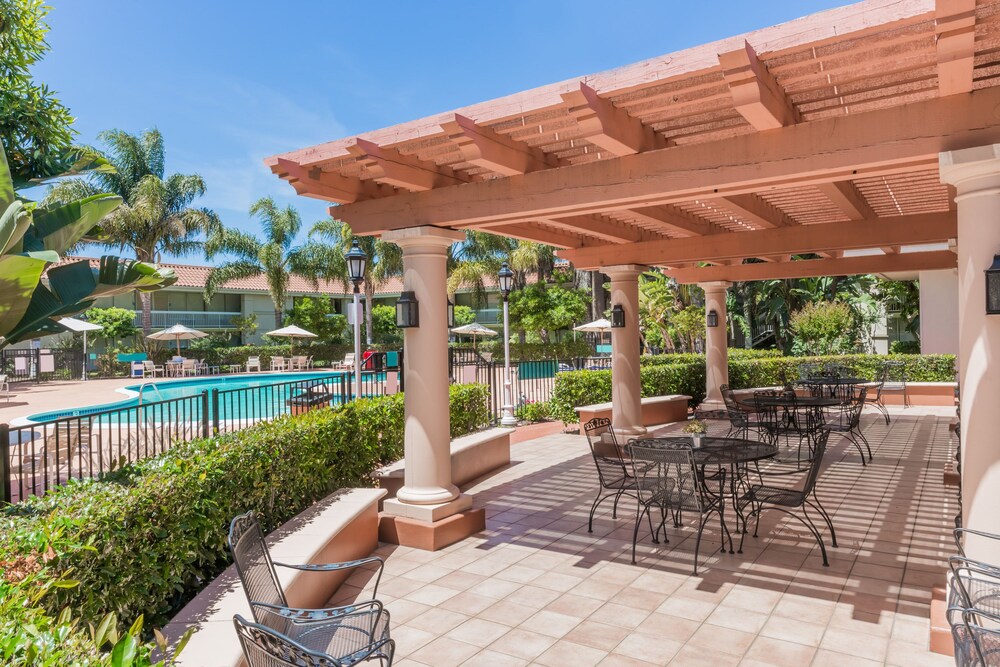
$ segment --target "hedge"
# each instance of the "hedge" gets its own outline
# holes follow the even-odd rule
[[[124,620],[144,615],[148,623],[161,625],[229,564],[226,537],[230,518],[251,508],[259,511],[265,532],[274,528],[338,488],[371,486],[373,470],[403,455],[403,394],[353,401],[339,407],[315,410],[298,417],[285,417],[230,434],[179,445],[162,455],[127,467],[100,480],[73,482],[47,494],[0,510],[0,565],[34,559],[41,566],[33,579],[17,582],[2,577],[5,616],[0,623],[0,664],[36,664],[24,658],[25,647],[37,641],[24,627],[31,624],[58,627],[53,615],[68,606],[95,627],[103,615],[112,612]],[[453,437],[490,424],[489,390],[483,385],[453,385],[450,390]],[[55,649],[66,651],[50,664],[97,664],[93,645],[71,632]],[[42,613],[31,599],[33,591],[49,586],[68,572],[79,584],[70,588],[52,588],[40,601]],[[48,553],[53,557],[47,562],[38,556]]]
[[[642,366],[653,366],[678,363],[700,362],[704,364],[705,355],[700,353],[673,353],[675,354],[644,355],[639,359]],[[760,350],[736,348],[730,348],[728,352],[730,361],[737,360],[762,359],[767,358],[781,358],[783,354],[778,350],[772,349]]]
[[[570,340],[554,343],[527,343],[521,344],[513,340],[510,345],[511,361],[528,361],[554,359],[565,360],[593,356],[594,350],[593,345],[584,339]],[[502,360],[504,352],[502,335],[488,340],[480,340],[475,348],[481,353],[486,352],[491,354],[495,360]],[[454,347],[469,348],[472,344],[464,341],[451,345]]]
[[[908,382],[950,382],[955,380],[955,355],[842,355],[819,357],[782,357],[769,355],[756,357],[731,350],[729,362],[729,384],[736,389],[779,385],[797,380],[799,366],[804,363],[836,363],[853,367],[860,377],[870,380],[875,380],[884,361],[903,361]],[[643,356],[641,369],[642,397],[669,394],[685,394],[691,396],[696,404],[703,400],[705,391],[705,364],[703,355],[689,354]],[[585,371],[557,373],[550,407],[550,414],[566,423],[576,423],[578,419],[574,409],[579,406],[611,401],[611,371]]]

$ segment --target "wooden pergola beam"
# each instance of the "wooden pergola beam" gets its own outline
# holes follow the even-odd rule
[[[719,54],[718,58],[736,110],[757,130],[768,130],[791,125],[799,122],[800,116],[775,78],[760,59],[749,42],[744,42],[744,48]]]
[[[600,148],[614,155],[628,155],[662,148],[667,145],[664,139],[653,130],[623,110],[616,107],[609,101],[600,97],[596,91],[582,81],[578,90],[561,96],[584,133],[586,139]]]
[[[659,205],[648,207],[639,207],[621,210],[622,212],[631,215],[641,222],[650,223],[663,230],[684,237],[708,235],[720,231],[718,227],[706,220],[702,220],[672,205]]]
[[[580,269],[591,269],[614,264],[644,264],[669,265],[677,262],[748,258],[825,252],[835,250],[877,248],[884,246],[943,242],[957,235],[957,216],[953,211],[849,222],[794,226],[777,229],[714,235],[709,243],[699,237],[649,241],[630,244],[565,251],[558,254]]]
[[[306,169],[296,163],[279,158],[271,168],[272,172],[288,182],[300,195],[340,204],[346,204],[365,199],[391,195],[394,191],[390,188],[371,181],[345,177],[338,174],[322,172],[319,168]]]
[[[504,235],[512,238],[542,243],[561,249],[581,248],[588,244],[579,236],[575,234],[553,231],[526,223],[517,223],[494,227],[483,231]]]
[[[957,257],[947,250],[890,255],[878,255],[832,259],[797,260],[788,262],[743,264],[736,266],[715,266],[681,269],[672,269],[663,271],[681,283],[696,283],[718,281],[753,281],[773,279],[786,279],[823,276],[832,276],[905,271],[931,270],[953,268],[957,266]]]
[[[877,216],[862,194],[851,181],[839,181],[827,183],[818,184],[817,188],[830,199],[833,204],[848,216],[852,220],[858,220],[871,219]]]
[[[935,23],[938,77],[940,95],[948,95],[971,92],[973,85],[975,46],[976,0],[936,0]]]
[[[549,218],[539,219],[539,222],[565,230],[572,233],[578,233],[592,236],[611,243],[621,243],[638,242],[644,239],[642,232],[638,229],[619,222],[600,218],[596,216],[572,216],[565,218]],[[495,227],[492,231],[496,231]]]
[[[746,222],[752,223],[755,227],[767,229],[771,228],[791,226],[797,223],[781,210],[771,204],[755,193],[736,195],[715,200],[709,200],[733,211]]]
[[[519,222],[547,216],[591,213],[678,202],[881,175],[936,169],[938,152],[1000,142],[1000,127],[993,112],[1000,104],[1000,86],[965,95],[934,98],[893,108],[807,122],[764,133],[752,133],[717,142],[679,145],[660,150],[525,174],[516,178],[496,179],[419,193],[401,193],[396,196],[344,205],[337,210],[337,217],[349,223],[356,233],[367,234],[426,224],[447,226],[495,221]]]
[[[453,170],[410,156],[404,155],[394,148],[381,147],[369,141],[360,138],[346,149],[368,168],[373,174],[374,181],[410,191],[424,191],[446,186],[464,183],[466,180],[457,176]]]
[[[459,114],[454,114],[453,120],[441,124],[441,128],[448,134],[450,141],[458,147],[464,161],[505,176],[516,175],[550,168],[560,165],[557,159],[548,156],[542,151],[498,133],[491,128],[479,125],[472,120]]]

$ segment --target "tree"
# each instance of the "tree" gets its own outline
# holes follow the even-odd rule
[[[201,176],[175,173],[165,177],[165,155],[162,135],[154,129],[137,136],[121,130],[102,131],[99,137],[106,146],[105,157],[114,168],[112,172],[99,172],[83,179],[69,179],[56,184],[45,201],[55,202],[71,200],[101,192],[109,192],[119,196],[125,202],[103,221],[102,245],[133,253],[140,262],[159,262],[163,254],[186,255],[203,249],[202,235],[215,231],[220,225],[217,216],[209,209],[192,207],[193,202],[205,193],[206,187]],[[148,294],[140,293],[142,332],[147,335],[152,329],[151,300]]]
[[[280,209],[271,197],[257,199],[250,208],[251,216],[258,218],[262,227],[262,239],[241,230],[217,226],[209,236],[205,244],[206,255],[210,259],[223,252],[237,257],[212,269],[207,277],[204,296],[207,303],[218,289],[231,281],[264,275],[274,310],[275,328],[281,328],[289,282],[291,274],[298,274],[313,281],[318,291],[317,267],[330,260],[330,249],[314,243],[293,247],[293,242],[302,225],[298,212],[291,205]]]
[[[0,134],[15,187],[23,187],[30,181],[38,182],[54,176],[108,167],[107,163],[89,149],[71,145],[76,132],[72,128],[73,118],[69,110],[45,84],[35,82],[30,70],[50,50],[45,38],[50,28],[44,20],[50,9],[40,0],[0,0]]]
[[[101,221],[121,203],[120,198],[110,194],[100,194],[80,200],[40,205],[18,196],[2,148],[0,148],[0,347],[49,333],[62,332],[55,320],[80,313],[90,308],[99,297],[109,297],[134,291],[152,291],[176,282],[173,272],[134,261],[112,256],[101,257],[97,269],[91,268],[89,260],[56,264],[67,249],[84,239],[100,240]]]
[[[110,342],[113,347],[118,347],[122,339],[126,339],[135,335],[136,331],[134,324],[134,311],[127,309],[115,307],[107,308],[93,308],[88,311],[87,318],[90,323],[102,326],[102,330],[96,332],[98,336]]]
[[[456,305],[454,308],[454,312],[455,326],[463,326],[474,323],[476,320],[476,313],[471,307],[462,305]]]
[[[386,305],[376,305],[372,310],[370,319],[373,323],[373,335],[368,338],[380,345],[402,345],[403,337],[402,331],[396,326],[395,319],[395,307]]]
[[[318,339],[330,343],[339,343],[343,341],[344,334],[347,330],[347,321],[345,316],[336,314],[334,304],[328,295],[319,297],[306,297],[295,300],[293,307],[288,313],[287,322],[301,327],[317,335]]]
[[[231,320],[232,326],[240,333],[241,341],[245,344],[247,340],[255,334],[259,327],[257,316],[254,312],[244,316],[234,316]]]
[[[822,301],[808,304],[791,314],[790,329],[794,337],[792,351],[796,356],[846,354],[856,350],[856,336],[855,319],[848,304]]]
[[[576,289],[569,289],[562,284],[550,285],[538,282],[511,293],[510,300],[510,312],[512,327],[520,331],[537,333],[543,342],[549,342],[549,335],[556,331],[569,328],[574,324],[583,321],[587,314],[589,306],[589,294],[586,290]]]
[[[349,225],[331,218],[316,223],[310,231],[310,238],[318,238],[330,244],[339,261],[330,261],[324,266],[323,277],[332,280],[340,280],[346,287],[349,282],[348,270],[342,256],[350,250],[353,240],[357,240],[361,249],[367,256],[363,286],[365,298],[366,329],[366,340],[369,346],[375,341],[373,335],[377,328],[373,323],[374,300],[376,291],[393,277],[403,275],[402,251],[400,247],[372,236],[359,236],[355,237]]]

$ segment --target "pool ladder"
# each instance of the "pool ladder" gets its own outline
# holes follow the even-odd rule
[[[150,386],[154,390],[161,401],[164,400],[161,393],[154,383],[150,382],[146,382],[141,385],[140,386],[138,394],[138,405],[142,405],[143,390]]]

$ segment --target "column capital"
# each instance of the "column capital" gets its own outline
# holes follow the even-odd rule
[[[649,266],[634,264],[627,264],[623,265],[613,265],[600,268],[600,272],[607,274],[613,280],[619,280],[635,278],[649,270]]]
[[[423,247],[427,248],[438,247],[445,249],[457,242],[462,241],[466,238],[464,232],[430,226],[415,227],[385,232],[382,236],[383,240],[398,245],[403,248]]]
[[[708,282],[698,283],[698,286],[702,288],[706,292],[713,292],[724,291],[733,285],[732,283],[727,281],[710,281]]]
[[[988,145],[939,153],[939,169],[941,181],[956,187],[957,191],[956,201],[960,201],[963,197],[981,194],[1000,194],[1000,144]]]

